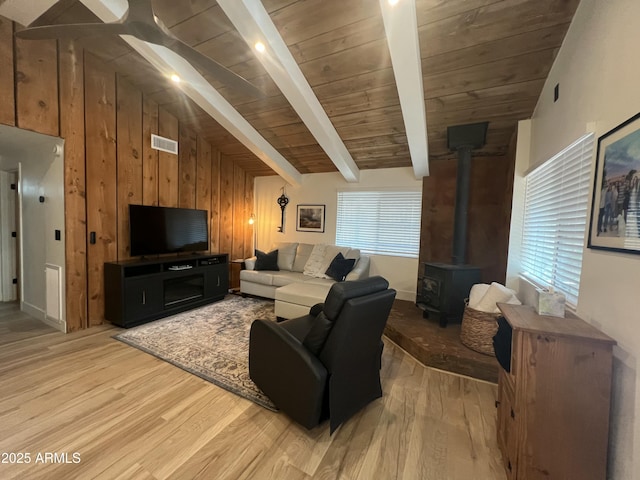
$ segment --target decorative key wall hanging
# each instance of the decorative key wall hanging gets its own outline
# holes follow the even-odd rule
[[[285,192],[285,187],[282,187],[282,193],[280,197],[278,197],[277,202],[280,207],[281,211],[281,223],[279,227],[278,228],[278,232],[284,233],[285,208],[289,202],[289,200]]]

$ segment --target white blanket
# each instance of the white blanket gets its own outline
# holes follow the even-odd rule
[[[486,290],[486,292],[474,308],[471,304],[471,297],[469,304],[470,307],[483,312],[492,313],[499,313],[496,303],[500,303],[521,304],[516,295],[516,292],[496,282],[492,282],[490,286]]]

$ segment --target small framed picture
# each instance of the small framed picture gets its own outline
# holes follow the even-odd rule
[[[297,207],[297,217],[296,230],[303,232],[312,232],[323,233],[325,229],[325,205],[299,205]]]
[[[600,137],[598,141],[592,208],[589,232],[588,247],[594,249],[600,249],[627,253],[640,254],[640,112]]]

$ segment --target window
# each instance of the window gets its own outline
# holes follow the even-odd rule
[[[338,191],[336,238],[336,244],[349,246],[360,249],[363,253],[418,258],[419,249],[421,214],[421,190],[379,190],[363,191]]]
[[[568,304],[575,307],[577,303],[588,208],[588,199],[593,148],[593,134],[588,134],[580,139],[527,175],[523,226],[522,261],[523,274],[537,283],[551,287],[565,294]]]

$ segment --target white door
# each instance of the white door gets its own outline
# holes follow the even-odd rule
[[[17,176],[15,172],[0,171],[0,301],[14,301],[18,299],[17,278],[17,231],[16,214],[17,204],[16,200],[17,196]]]

